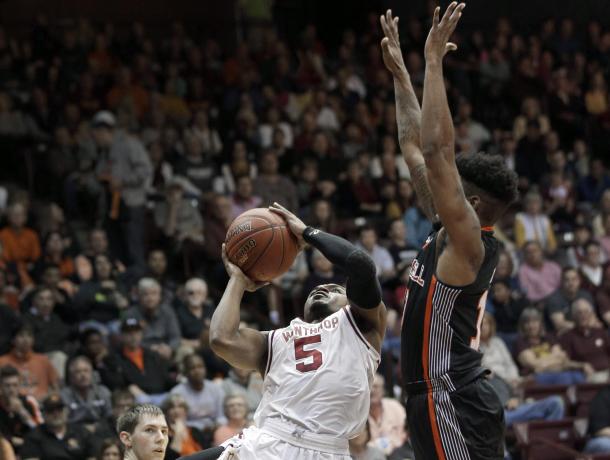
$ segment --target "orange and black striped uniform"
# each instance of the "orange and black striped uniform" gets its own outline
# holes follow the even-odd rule
[[[411,266],[403,316],[401,343],[401,369],[403,384],[407,397],[407,412],[412,443],[418,460],[427,459],[458,460],[503,458],[503,408],[492,388],[485,380],[486,370],[480,366],[482,355],[478,350],[480,328],[487,295],[498,259],[499,245],[491,228],[482,228],[481,236],[485,249],[485,256],[475,282],[467,286],[458,287],[445,284],[436,277],[437,260],[443,249],[445,239],[436,232],[432,233]]]

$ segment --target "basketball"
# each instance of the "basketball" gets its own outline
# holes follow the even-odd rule
[[[241,214],[233,221],[228,230],[225,241],[227,255],[230,261],[236,265],[249,277],[254,281],[265,282],[276,278],[286,272],[292,264],[298,252],[298,244],[296,239],[281,216],[265,208],[255,208]]]

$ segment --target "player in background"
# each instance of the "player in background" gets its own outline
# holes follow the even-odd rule
[[[168,435],[169,429],[164,415],[162,411],[159,407],[149,404],[141,404],[133,407],[117,419],[117,431],[119,434],[119,438],[124,447],[124,460],[163,460],[169,439]]]
[[[493,234],[493,226],[517,196],[517,178],[505,165],[501,157],[481,154],[455,158],[453,125],[444,85],[442,61],[445,54],[457,48],[449,40],[466,4],[453,2],[439,21],[439,8],[435,9],[433,23],[425,44],[426,69],[421,113],[401,53],[396,19],[389,11],[380,19],[385,36],[381,43],[384,61],[394,79],[400,145],[412,175],[416,191],[428,218],[438,214],[442,227],[431,234],[411,267],[403,317],[401,341],[401,372],[407,399],[407,410],[411,439],[417,459],[503,459],[503,439],[504,429],[502,405],[485,378],[487,371],[481,367],[481,355],[478,350],[480,329],[487,293],[497,264],[499,244]]]
[[[240,305],[244,291],[255,291],[259,286],[228,260],[223,244],[223,259],[230,278],[222,298],[212,318],[210,329],[210,340],[214,352],[235,367],[258,370],[264,378],[263,397],[254,416],[255,425],[223,444],[221,459],[250,460],[298,459],[303,460],[350,460],[348,440],[358,435],[364,429],[368,415],[370,399],[370,387],[379,363],[379,355],[385,331],[386,315],[374,262],[367,254],[344,239],[307,226],[293,214],[276,203],[269,208],[283,217],[302,248],[307,243],[319,250],[337,267],[347,274],[346,287],[333,284],[320,285],[313,289],[304,304],[304,319],[296,318],[285,328],[267,332],[240,327]],[[185,458],[200,460],[217,458],[219,451],[208,450]]]

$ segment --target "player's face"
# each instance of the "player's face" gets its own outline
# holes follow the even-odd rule
[[[165,456],[165,452],[168,442],[168,428],[164,415],[157,416],[143,415],[131,436],[131,447],[135,456],[139,460],[162,460]]]
[[[306,300],[304,310],[304,319],[309,322],[316,320],[320,320],[332,314],[348,304],[345,287],[335,284],[324,284],[313,289]]]

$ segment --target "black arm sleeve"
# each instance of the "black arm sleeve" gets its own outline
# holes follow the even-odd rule
[[[210,448],[200,452],[179,458],[178,460],[214,460],[218,459],[225,449],[220,446],[216,447]]]
[[[342,238],[308,226],[303,233],[304,240],[320,251],[332,263],[345,272],[348,278],[346,285],[347,297],[358,307],[365,309],[377,308],[381,301],[381,287],[376,274],[376,267],[374,262],[368,254],[348,241]]]

